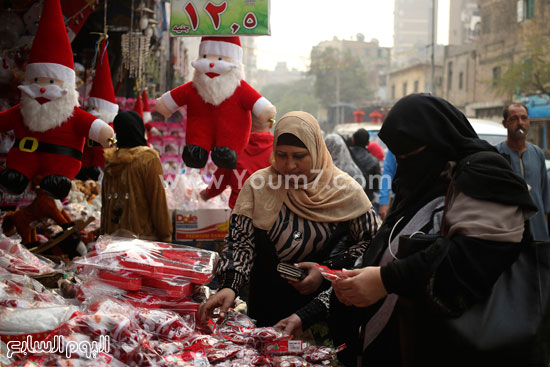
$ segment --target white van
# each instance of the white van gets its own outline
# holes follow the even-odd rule
[[[502,124],[493,121],[473,118],[468,118],[469,121],[481,140],[482,139],[488,141],[491,145],[495,145],[505,140],[507,136],[507,131]],[[369,132],[371,141],[377,141],[386,153],[387,149],[386,145],[379,139],[378,134],[382,124],[378,123],[372,123],[365,122],[361,123],[349,123],[337,124],[332,132],[342,136],[346,139],[351,137],[356,130],[363,128]]]

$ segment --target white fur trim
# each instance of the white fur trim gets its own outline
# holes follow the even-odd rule
[[[255,116],[258,116],[265,107],[271,103],[264,97],[260,97],[255,103],[253,107],[252,111]]]
[[[212,41],[201,41],[199,48],[199,54],[201,58],[203,54],[212,55],[219,55],[229,57],[233,60],[237,62],[242,62],[243,52],[242,47],[235,44],[229,42],[219,41]]]
[[[162,97],[161,97],[166,106],[171,113],[174,113],[179,107],[174,100],[171,95],[171,93],[170,91],[163,93]]]
[[[107,125],[108,126],[104,121],[100,119],[96,119],[92,124],[89,131],[88,136],[90,139],[95,141],[103,145],[99,140],[99,136],[103,126]]]
[[[57,79],[64,81],[65,86],[70,87],[75,87],[75,71],[72,69],[63,65],[54,63],[31,63],[26,66],[25,76],[27,80],[32,80],[38,77],[49,77]]]
[[[144,116],[144,122],[146,123],[151,121],[152,120],[152,116],[150,111],[145,111],[143,112]]]
[[[118,113],[119,108],[118,104],[113,103],[108,101],[107,100],[95,97],[89,97],[88,101],[87,103],[89,107],[95,107],[100,110],[104,110],[108,112],[114,113]]]

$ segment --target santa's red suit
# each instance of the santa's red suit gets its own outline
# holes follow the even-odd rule
[[[16,105],[8,110],[0,113],[0,133],[14,129],[16,142],[9,152],[7,159],[7,167],[21,172],[28,180],[38,175],[44,176],[55,175],[64,176],[72,180],[80,170],[83,146],[93,124],[98,118],[75,106],[72,116],[58,127],[50,129],[44,132],[33,132],[24,124],[20,109],[20,105]],[[56,153],[44,152],[45,151],[57,151]],[[43,147],[41,143],[50,144]]]
[[[228,204],[231,209],[233,209],[239,194],[245,181],[255,172],[260,169],[270,166],[270,158],[273,148],[273,134],[267,130],[263,132],[251,132],[248,144],[244,149],[241,155],[239,155],[236,168],[233,170],[219,168],[214,172],[213,177],[205,193],[208,198],[214,197],[222,193],[228,185],[231,187],[231,193]]]
[[[194,87],[192,81],[178,87],[163,95],[163,100],[169,109],[174,110],[187,104],[187,116],[188,120],[186,134],[186,145],[198,145],[209,152],[217,146],[230,148],[239,155],[248,142],[251,126],[251,110],[261,110],[268,102],[243,79],[232,95],[217,106],[205,102]]]
[[[102,146],[98,143],[90,139],[86,139],[84,146],[82,162],[82,167],[87,168],[91,167],[95,167],[104,168],[105,166],[104,150]]]

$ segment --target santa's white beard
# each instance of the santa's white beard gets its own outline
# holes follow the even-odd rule
[[[78,99],[79,95],[75,89],[69,87],[66,95],[57,99],[41,104],[33,98],[24,93],[21,94],[20,108],[24,123],[31,131],[38,132],[43,132],[58,127],[72,115],[75,107],[79,105]]]
[[[206,102],[216,106],[220,104],[225,100],[231,96],[244,78],[244,71],[241,63],[239,66],[226,73],[213,78],[211,78],[195,69],[193,80],[193,85],[203,100]]]

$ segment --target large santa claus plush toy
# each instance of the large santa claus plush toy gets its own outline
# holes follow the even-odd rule
[[[210,150],[212,160],[218,167],[232,169],[236,167],[238,153],[242,151],[248,142],[251,126],[251,112],[264,124],[269,124],[276,114],[275,107],[244,81],[244,74],[242,62],[242,50],[239,37],[203,37],[199,47],[199,59],[191,63],[195,70],[193,80],[166,93],[156,101],[156,110],[167,118],[182,106],[187,105],[187,115],[186,144],[182,155],[186,166],[194,168],[201,168],[205,166]]]
[[[106,42],[104,38],[101,43],[100,51],[98,55],[93,83],[87,103],[88,111],[98,118],[111,124],[119,109],[116,99],[112,81]],[[105,162],[104,154],[102,145],[90,139],[87,139],[83,149],[82,167],[76,178],[82,180],[92,180],[97,181],[100,174],[100,169],[104,168]]]
[[[0,172],[0,189],[11,194],[19,195],[24,191],[30,179],[37,177],[43,177],[38,185],[48,196],[59,199],[66,197],[71,187],[71,181],[80,170],[83,147],[87,137],[107,147],[114,134],[113,129],[100,119],[78,107],[78,95],[75,84],[75,75],[72,51],[64,24],[59,0],[45,0],[39,26],[32,47],[25,73],[25,80],[21,87],[21,103],[0,114],[0,132],[14,130],[16,140],[7,157],[6,169]]]

